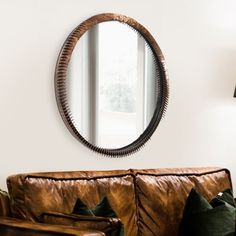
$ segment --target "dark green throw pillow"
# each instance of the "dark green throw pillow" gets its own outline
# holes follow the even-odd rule
[[[114,218],[118,218],[116,214],[112,208],[106,196],[101,201],[94,209],[90,209],[78,198],[76,202],[75,206],[73,210],[73,214],[83,215],[90,216],[110,217]],[[123,224],[120,229],[118,234],[119,236],[123,236],[124,234],[124,229]]]
[[[73,210],[73,214],[83,215],[88,216],[95,216],[93,210],[88,208],[82,201],[78,198],[75,205]]]
[[[117,219],[117,215],[116,214],[110,205],[110,204],[107,198],[105,196],[102,200],[96,207],[93,211],[93,212],[95,216],[110,217],[116,217]]]
[[[233,236],[235,232],[235,204],[233,195],[231,190],[226,190],[218,195],[209,202],[194,189],[192,189],[187,199],[183,215],[183,218],[179,230],[179,236]]]

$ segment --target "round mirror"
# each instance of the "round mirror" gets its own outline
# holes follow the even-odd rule
[[[151,34],[141,25],[133,19],[122,15],[106,13],[95,16],[87,20],[80,25],[70,34],[62,48],[56,68],[55,81],[56,96],[59,109],[63,119],[68,128],[74,136],[87,146],[96,151],[111,156],[120,156],[129,154],[139,149],[151,136],[160,122],[168,100],[168,88],[166,70],[163,56],[160,49]]]

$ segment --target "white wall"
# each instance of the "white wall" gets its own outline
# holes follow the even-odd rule
[[[235,187],[236,186],[236,98],[232,98],[236,81],[236,1],[232,0],[150,0],[146,1],[136,0],[105,0],[101,1],[93,0],[0,0],[0,131],[0,187],[6,189],[5,180],[8,175],[23,172],[73,170],[96,169],[148,168],[171,167],[202,166],[222,166],[230,169]],[[107,158],[92,152],[75,140],[67,130],[58,113],[54,93],[54,69],[59,50],[70,31],[82,21],[91,16],[103,12],[114,12],[124,14],[134,18],[150,30],[162,49],[165,56],[169,71],[170,83],[170,101],[166,116],[151,139],[140,152],[128,157],[117,159]]]

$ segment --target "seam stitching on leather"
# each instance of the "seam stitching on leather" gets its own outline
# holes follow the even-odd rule
[[[196,173],[192,172],[188,173],[166,173],[164,174],[162,173],[163,174],[159,173],[161,174],[151,173],[137,172],[136,175],[145,175],[160,176],[192,176],[190,175],[196,176],[200,176],[210,174],[221,172],[226,172],[229,176],[228,169],[223,168],[225,169],[221,169],[210,171],[208,171],[200,173]]]
[[[137,235],[139,235],[139,223],[138,223],[140,218],[138,208],[139,210],[138,205],[138,198],[137,187],[136,178],[136,174],[132,173],[133,180],[134,186],[135,201],[136,213],[136,223],[137,231]]]
[[[24,209],[26,209],[26,195],[25,191],[23,191],[24,203]],[[26,220],[27,218],[28,220],[28,214],[26,210],[24,210]],[[25,184],[25,178],[23,178],[22,184],[22,188],[24,188],[23,184],[24,186]]]
[[[33,178],[31,179],[47,179],[57,181],[65,181],[69,180],[67,181],[74,180],[92,180],[108,178],[121,177],[129,176],[133,176],[132,172],[127,174],[113,175],[103,176],[99,176],[83,177],[67,178],[58,178],[54,177],[40,176],[28,175],[24,177],[25,181],[27,179]]]

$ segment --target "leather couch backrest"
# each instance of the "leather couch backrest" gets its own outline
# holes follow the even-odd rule
[[[93,208],[99,203],[103,196],[107,196],[110,203],[113,209],[124,224],[126,236],[144,235],[145,236],[176,236],[182,215],[185,202],[192,187],[194,187],[208,199],[210,199],[219,192],[231,187],[230,173],[225,169],[213,168],[187,168],[183,169],[166,169],[144,170],[96,171],[63,172],[45,173],[23,174],[8,177],[7,182],[11,201],[12,213],[14,217],[26,219],[33,221],[38,221],[42,213],[52,211],[71,214],[77,198],[80,198],[88,207]]]
[[[137,235],[136,219],[136,211],[134,187],[134,178],[130,171],[93,171],[81,172],[77,172],[40,173],[32,174],[23,174],[9,177],[7,181],[9,192],[12,199],[12,212],[14,217],[21,218],[33,221],[39,221],[42,213],[49,212],[72,213],[74,207],[77,199],[78,198],[90,208],[94,208],[102,199],[106,195],[112,207],[125,226],[126,235]]]
[[[193,187],[208,200],[212,199],[216,195],[221,191],[231,187],[230,175],[228,171],[224,169],[206,168],[199,169],[178,169],[152,170],[136,171],[136,187],[137,195],[138,215],[137,219],[138,227],[138,235],[153,236],[178,236],[178,230],[182,216],[186,200],[190,192]]]

